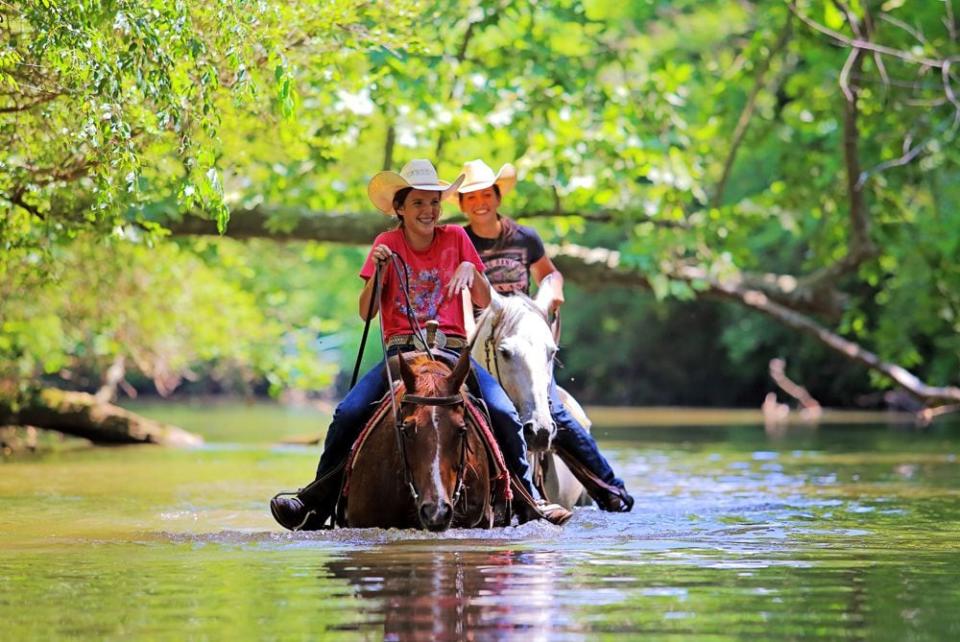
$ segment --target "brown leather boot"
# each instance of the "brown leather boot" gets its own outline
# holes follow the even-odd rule
[[[573,513],[567,509],[557,504],[548,504],[542,500],[534,499],[521,482],[517,480],[515,476],[511,476],[511,484],[515,496],[513,502],[514,512],[518,519],[518,524],[522,524],[535,519],[544,519],[556,525],[563,525],[572,518]]]
[[[597,504],[600,509],[609,512],[629,512],[634,504],[634,500],[624,488],[605,482],[598,477],[570,452],[558,446],[555,451],[571,472],[585,488],[590,496]]]
[[[616,490],[604,491],[599,491],[593,498],[602,510],[610,512],[630,512],[634,504],[634,498],[623,488],[617,488]]]
[[[298,531],[309,531],[333,528],[332,517],[339,499],[343,478],[344,462],[323,476],[295,493],[289,492],[279,493],[270,500],[271,513],[278,523],[289,530]]]
[[[321,517],[317,510],[310,508],[297,496],[287,497],[280,494],[271,499],[270,504],[271,512],[277,522],[289,530],[296,531],[307,530],[305,531],[319,530],[333,527],[326,524],[327,519]]]

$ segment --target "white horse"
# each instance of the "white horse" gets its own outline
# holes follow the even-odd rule
[[[583,487],[557,455],[552,452],[552,442],[557,430],[549,409],[548,390],[552,376],[557,346],[548,319],[549,293],[542,289],[535,300],[521,294],[505,297],[493,292],[491,302],[478,321],[474,333],[472,356],[497,379],[518,410],[528,448],[528,456],[536,479],[542,474],[543,488],[549,501],[571,508],[586,496]],[[560,395],[566,406],[589,432],[590,425],[578,403],[561,388]]]

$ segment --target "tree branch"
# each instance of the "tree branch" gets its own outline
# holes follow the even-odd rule
[[[879,373],[901,386],[916,397],[928,403],[960,402],[960,388],[952,386],[944,387],[930,386],[899,365],[883,361],[879,356],[865,349],[857,343],[846,339],[822,326],[811,319],[774,302],[760,292],[727,286],[717,283],[710,290],[710,295],[726,298],[762,313],[786,326],[808,335],[843,356],[861,364],[869,369]]]
[[[839,43],[853,48],[866,50],[892,56],[912,63],[941,69],[945,61],[923,57],[914,56],[913,54],[858,38],[850,38],[814,21],[801,13],[793,1],[788,6],[793,13],[802,21],[813,29],[834,39]]]
[[[62,95],[58,93],[47,93],[32,102],[5,107],[0,107],[0,113],[10,113],[27,111],[39,105],[44,104],[53,100]]]
[[[388,122],[385,140],[384,151],[384,157],[382,169],[384,171],[390,170],[393,164],[393,156],[395,144],[395,128],[393,122]]]
[[[954,15],[952,5],[952,0],[945,0],[945,9],[946,15],[944,19],[944,22],[951,40],[951,41],[956,42],[958,38],[958,33],[957,24]]]
[[[782,358],[774,358],[769,363],[768,368],[770,376],[782,390],[800,403],[802,415],[809,420],[815,420],[820,417],[822,410],[820,403],[812,396],[806,388],[790,379],[786,373],[786,361]]]
[[[11,194],[0,193],[0,197],[17,206],[36,217],[42,219],[46,217],[35,207],[25,202],[22,197],[23,189],[17,189]]]
[[[857,182],[857,186],[862,189],[863,186],[870,177],[881,173],[891,168],[907,165],[912,161],[929,145],[930,140],[911,148],[909,145],[911,141],[909,137],[904,142],[904,152],[900,157],[883,162],[874,167],[869,170],[864,170],[861,174]]]
[[[175,426],[161,423],[141,416],[111,404],[98,401],[94,396],[80,392],[72,392],[49,388],[40,391],[16,410],[0,401],[0,424],[27,425],[54,430],[104,444],[155,444],[180,447],[201,445],[202,438]]]
[[[701,296],[732,301],[766,315],[786,326],[809,335],[840,354],[886,376],[926,402],[960,403],[960,388],[929,386],[902,367],[882,361],[878,356],[822,326],[809,317],[774,301],[763,292],[745,286],[742,278],[719,281],[700,268],[680,266],[666,274],[669,278],[690,283]],[[262,208],[233,212],[228,235],[234,238],[264,237],[279,240],[310,240],[367,245],[378,233],[391,225],[390,218],[380,215],[307,215],[303,212],[291,209],[282,211],[288,216],[302,216],[292,224],[283,228],[271,227]],[[587,287],[617,286],[651,288],[648,278],[637,270],[623,266],[618,252],[602,248],[590,248],[569,244],[558,246],[547,244],[547,250],[556,266],[563,272],[568,281]],[[215,222],[187,215],[183,220],[168,226],[173,234],[217,234]]]
[[[464,62],[469,44],[474,33],[476,22],[472,21],[468,18],[468,24],[456,53],[455,58],[457,64],[455,70]],[[442,152],[446,142],[446,129],[442,128],[439,133],[436,147],[434,157],[439,163]],[[458,78],[454,76],[447,98],[447,105],[453,100]]]

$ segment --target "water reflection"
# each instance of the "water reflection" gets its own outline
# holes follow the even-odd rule
[[[313,450],[219,443],[194,451],[95,449],[9,462],[0,476],[0,640],[65,639],[210,639],[565,640],[654,637],[659,640],[805,639],[958,639],[960,559],[960,423],[916,431],[900,427],[821,425],[818,429],[790,428],[775,438],[758,425],[739,427],[638,428],[610,435],[603,448],[638,497],[634,512],[620,516],[581,508],[564,528],[534,522],[517,528],[443,533],[347,529],[310,533],[280,531],[265,508],[265,499],[316,463]]]
[[[527,640],[584,639],[575,623],[556,607],[557,573],[565,567],[557,552],[528,552],[512,550],[425,550],[421,548],[386,547],[378,549],[353,551],[324,565],[324,570],[337,578],[346,579],[364,602],[363,609],[374,618],[371,623],[383,625],[383,639],[397,641],[433,639],[450,640],[520,639]]]

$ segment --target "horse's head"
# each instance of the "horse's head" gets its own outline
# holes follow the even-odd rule
[[[449,527],[454,515],[454,507],[463,479],[467,437],[466,412],[460,390],[469,371],[470,366],[469,353],[464,351],[453,370],[440,361],[432,361],[425,356],[416,357],[409,362],[401,356],[399,360],[400,371],[407,393],[400,401],[401,441],[419,520],[423,527],[432,531],[442,531]]]
[[[548,396],[557,346],[547,319],[547,303],[518,294],[510,297],[495,296],[490,308],[479,322],[477,340],[474,351],[477,357],[498,380],[518,410],[528,448],[534,451],[548,450],[556,432],[556,426],[551,417]]]

